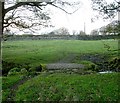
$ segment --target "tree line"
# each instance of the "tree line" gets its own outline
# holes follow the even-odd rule
[[[96,40],[111,39],[119,39],[119,35],[4,35],[3,37],[3,41],[7,41],[8,39],[8,41],[13,40],[55,40],[53,39],[58,40],[62,40],[60,39],[65,40]]]

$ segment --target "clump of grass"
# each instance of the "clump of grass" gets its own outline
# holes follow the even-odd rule
[[[120,73],[102,74],[97,74],[87,75],[81,76],[83,75],[74,74],[56,73],[53,74],[41,73],[42,74],[28,81],[19,87],[18,91],[16,92],[16,96],[14,99],[14,100],[19,101],[117,101],[118,99],[118,74]]]

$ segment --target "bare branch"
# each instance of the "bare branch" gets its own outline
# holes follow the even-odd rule
[[[51,4],[55,1],[52,2],[48,2],[45,4],[41,4],[44,2],[19,2],[12,6],[7,8],[7,9],[4,10],[4,14],[5,14],[10,11],[18,8],[18,7],[25,6],[27,5],[36,7],[40,9],[41,10],[43,9],[40,7],[45,6],[49,4]]]
[[[68,14],[72,14],[79,10],[80,8],[81,7],[78,8],[74,11],[70,13],[71,12],[68,12],[64,9],[54,4],[50,4],[53,6],[60,9],[66,13]]]
[[[14,28],[18,27],[23,30],[24,29],[28,29],[30,30],[31,28],[38,27],[39,29],[39,26],[47,27],[49,25],[45,23],[48,23],[50,18],[48,14],[46,12],[42,12],[43,7],[42,9],[42,7],[49,5],[51,5],[63,11],[68,14],[72,14],[76,12],[80,8],[81,4],[80,6],[78,2],[76,4],[75,2],[71,3],[65,1],[59,0],[54,0],[51,2],[44,2],[46,3],[42,2],[18,2],[14,4],[15,5],[9,7],[5,9],[4,10],[4,28],[8,28],[9,26],[12,27],[16,27]],[[24,18],[24,16],[17,13],[22,11],[23,10],[28,10],[34,13],[34,15],[31,15],[34,17],[26,16]],[[73,7],[77,6],[77,9],[72,12],[69,12],[65,9],[62,8],[65,6]],[[60,6],[56,5],[59,4],[60,4]],[[24,8],[19,8],[19,7],[23,7]],[[47,22],[44,22],[45,21]]]
[[[27,5],[26,4],[25,2],[20,2],[12,6],[7,8],[7,9],[4,10],[4,14],[5,14],[10,11],[19,7],[23,5]]]

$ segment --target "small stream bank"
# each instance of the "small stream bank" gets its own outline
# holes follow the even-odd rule
[[[106,72],[104,73],[111,72],[120,72],[120,64],[119,66],[120,62],[120,58],[117,58],[117,57],[111,60],[108,60],[108,57],[104,55],[96,54],[93,55],[89,54],[84,54],[86,55],[82,55],[80,58],[80,60],[83,60],[93,62],[97,67],[98,69],[99,67],[98,72],[102,73]]]

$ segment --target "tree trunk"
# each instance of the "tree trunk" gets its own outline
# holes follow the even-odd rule
[[[4,6],[4,2],[1,2],[0,0],[0,77],[2,74],[2,53],[1,42],[3,35],[3,23],[4,15],[3,17]],[[0,95],[0,99],[1,101],[1,97]],[[0,87],[1,87],[1,86],[0,85]]]
[[[1,2],[0,0],[0,39],[1,39],[3,35],[3,31],[4,27],[3,29],[4,16],[4,2]]]
[[[3,32],[2,27],[2,23],[3,25],[2,20],[2,2],[0,2],[0,39],[2,36],[2,30]]]

